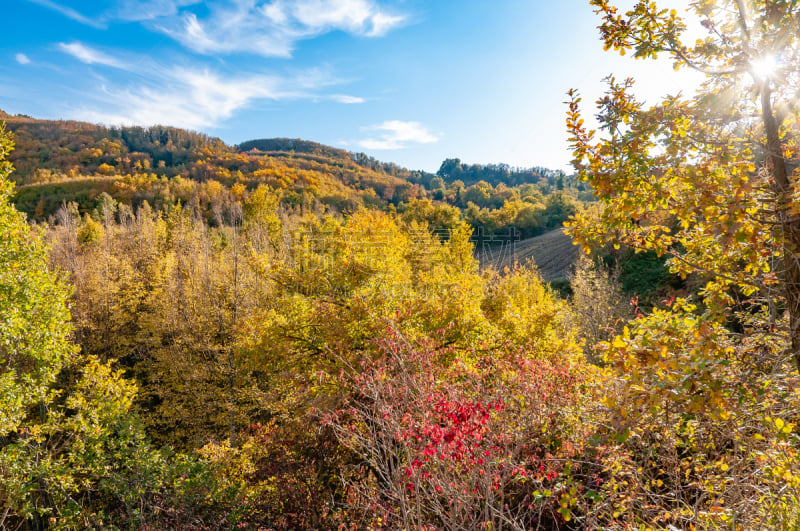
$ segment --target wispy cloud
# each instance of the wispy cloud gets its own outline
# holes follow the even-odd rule
[[[336,102],[346,104],[357,104],[364,103],[365,99],[360,97],[342,94],[336,94],[329,96],[329,99]]]
[[[106,17],[129,21],[143,21],[176,15],[182,7],[202,3],[202,0],[122,0],[117,8],[113,8],[106,13]]]
[[[141,125],[146,126],[160,124],[197,129],[217,126],[238,112],[257,101],[278,101],[319,98],[340,101],[350,97],[355,104],[359,98],[337,95],[331,96],[321,94],[320,90],[339,82],[323,69],[309,69],[290,76],[259,73],[225,75],[203,67],[180,67],[162,65],[145,58],[131,58],[129,62],[76,42],[59,46],[64,50],[87,64],[103,64],[126,70],[125,81],[112,83],[102,78],[98,90],[84,96],[87,103],[68,112],[71,118],[111,124]]]
[[[103,87],[101,110],[81,108],[78,112],[83,119],[104,123],[147,126],[161,124],[194,129],[216,126],[253,101],[259,99],[280,99],[289,95],[292,91],[284,87],[285,80],[263,76],[256,76],[234,79],[224,79],[213,72],[203,71],[182,70],[176,72],[168,84],[157,86],[142,85],[120,89]]]
[[[70,19],[85,25],[100,29],[105,29],[106,27],[105,23],[101,20],[97,20],[87,17],[70,7],[62,5],[52,0],[27,0],[30,2],[55,11],[60,13]]]
[[[257,100],[283,100],[314,97],[297,86],[296,80],[278,76],[254,75],[231,78],[206,70],[179,69],[158,74],[154,84],[144,82],[123,88],[103,86],[95,108],[76,109],[75,114],[86,120],[111,124],[141,125],[146,126],[160,124],[196,129],[214,127]]]
[[[264,56],[289,57],[298,41],[333,31],[343,31],[362,37],[380,37],[406,22],[406,15],[388,12],[373,0],[275,0],[268,2],[253,0],[227,0],[205,3],[207,14],[203,19],[183,6],[196,3],[191,0],[151,0],[135,2],[129,0],[125,13],[142,13],[137,20],[148,20],[152,28],[164,33],[195,52],[206,54],[251,53]]]
[[[119,68],[125,68],[126,66],[124,62],[103,52],[102,52],[77,41],[70,43],[59,43],[58,46],[61,51],[70,55],[87,64],[97,64]]]
[[[31,62],[27,55],[23,53],[18,53],[15,55],[15,59],[19,64],[26,65],[31,63]]]
[[[386,121],[381,124],[365,128],[366,130],[378,132],[377,137],[373,137],[361,140],[356,143],[361,147],[370,150],[393,150],[408,148],[410,144],[423,144],[434,143],[439,140],[439,136],[431,132],[422,123],[411,121],[390,120]]]
[[[405,20],[405,16],[391,15],[381,13],[377,13],[372,18],[372,28],[366,35],[370,37],[376,37],[383,36],[396,27],[402,24]]]
[[[100,29],[106,29],[109,23],[116,21],[140,22],[150,29],[167,35],[192,51],[205,54],[251,53],[264,56],[289,57],[298,41],[333,31],[344,31],[361,37],[381,37],[408,21],[405,14],[390,11],[380,5],[378,0],[121,0],[117,5],[94,17],[86,16],[75,9],[52,0],[26,0],[57,12],[79,23]],[[201,3],[200,16],[191,9]]]
[[[180,65],[165,65],[156,57],[98,47],[77,41],[56,43],[56,49],[88,65],[111,67],[119,72],[93,73],[97,84],[85,97],[81,106],[72,110],[70,117],[112,124],[122,123],[144,125],[165,124],[193,128],[214,127],[255,102],[305,99],[359,105],[366,100],[362,97],[335,92],[330,88],[348,81],[336,78],[328,68],[295,69],[284,74],[234,71],[235,63],[220,61],[210,68],[197,57],[172,55]],[[97,27],[121,21],[141,23],[145,28],[167,35],[189,50],[202,54],[251,53],[263,56],[290,57],[298,41],[334,31],[341,31],[365,38],[381,36],[405,23],[406,17],[381,5],[382,0],[117,0],[114,5],[92,19],[60,3],[66,0],[26,0],[59,12],[72,19]],[[400,134],[400,141],[409,141]]]
[[[302,0],[289,3],[277,0],[266,7],[276,11],[281,10],[283,20],[294,19],[307,29],[313,31],[321,30],[340,29],[354,33],[370,36],[382,36],[405,20],[402,15],[391,15],[384,12],[375,4],[366,0]]]

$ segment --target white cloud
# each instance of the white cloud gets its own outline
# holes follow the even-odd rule
[[[264,56],[289,57],[298,41],[333,31],[343,31],[362,37],[381,37],[405,23],[408,18],[403,14],[388,11],[379,4],[380,0],[222,0],[205,1],[199,0],[120,0],[118,5],[93,18],[86,16],[74,9],[52,0],[26,0],[57,12],[77,22],[103,30],[109,22],[116,20],[142,22],[152,29],[166,34],[187,48],[205,54],[246,52]],[[202,18],[189,9],[198,4],[204,5]]]
[[[194,129],[214,127],[255,100],[271,99],[275,100],[302,97],[303,93],[292,89],[292,80],[264,75],[234,78],[223,77],[207,70],[176,69],[157,74],[156,82],[120,89],[104,87],[100,103],[104,110],[82,109],[75,112],[83,119],[110,124],[140,125],[147,126],[159,124]]]
[[[275,0],[268,2],[257,0],[221,0],[217,2],[207,2],[208,16],[201,18],[193,12],[180,9],[181,4],[195,3],[190,0],[151,0],[140,3],[142,12],[147,12],[146,7],[156,5],[158,9],[149,10],[152,27],[168,35],[186,47],[196,52],[205,54],[246,52],[266,56],[290,57],[297,41],[333,31],[344,31],[358,36],[371,37],[383,36],[405,22],[406,16],[387,12],[373,0]],[[128,11],[137,12],[129,0]]]
[[[25,65],[30,64],[30,59],[23,53],[17,53],[15,56],[15,60],[20,64]]]
[[[364,98],[349,95],[339,94],[336,94],[329,96],[329,99],[339,103],[348,104],[358,104],[366,102]]]
[[[356,32],[362,32],[366,24],[370,21],[374,7],[365,0],[306,0],[295,2],[290,9],[294,18],[302,24],[310,28],[320,28],[329,27]]]
[[[370,37],[378,37],[386,35],[390,31],[404,22],[405,17],[397,15],[388,15],[383,13],[379,13],[372,17],[372,28],[366,35]]]
[[[318,94],[318,88],[337,83],[332,79],[327,77],[324,71],[314,69],[289,76],[262,74],[251,74],[234,76],[222,75],[206,68],[180,67],[166,67],[143,59],[128,71],[131,78],[126,84],[102,85],[97,92],[87,96],[86,100],[94,98],[94,103],[70,111],[70,118],[110,124],[138,125],[147,126],[159,124],[194,129],[214,127],[255,102],[264,100],[279,101],[303,99],[333,98]]]
[[[58,46],[61,51],[70,55],[87,64],[97,64],[109,66],[117,68],[126,68],[125,63],[96,49],[87,46],[77,41],[70,43],[59,43]]]
[[[70,19],[80,23],[86,25],[99,29],[105,29],[105,24],[101,21],[95,20],[85,16],[79,12],[72,8],[62,5],[51,0],[28,0],[28,1],[60,13]]]
[[[430,132],[422,123],[411,121],[390,120],[377,125],[365,129],[379,132],[378,138],[368,138],[357,142],[358,145],[365,149],[372,150],[390,150],[403,149],[409,146],[409,144],[421,144],[434,143],[438,141],[440,137]]]
[[[70,117],[109,124],[141,125],[145,126],[158,124],[197,129],[216,126],[253,102],[261,100],[281,101],[303,99],[317,100],[322,99],[348,104],[363,103],[363,98],[342,94],[323,94],[324,88],[343,83],[326,69],[312,68],[294,72],[290,75],[250,74],[222,75],[207,68],[166,65],[160,64],[148,57],[128,54],[125,60],[75,41],[71,43],[59,43],[59,49],[87,64],[100,64],[114,67],[124,71],[121,78],[123,82],[111,83],[103,78],[98,78],[103,84],[96,93],[86,95],[85,100],[96,99],[92,106],[86,105],[72,111]]]
[[[261,6],[261,11],[273,24],[280,25],[286,25],[289,21],[289,16],[283,6],[279,3],[275,2]]]
[[[141,21],[152,20],[161,17],[176,15],[182,7],[201,3],[202,0],[123,0],[118,8],[111,10],[108,14],[108,16],[128,21]]]

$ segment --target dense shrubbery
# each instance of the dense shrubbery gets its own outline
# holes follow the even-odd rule
[[[570,463],[585,442],[585,425],[577,422],[587,396],[586,368],[566,352],[555,354],[539,351],[534,333],[528,346],[509,346],[488,351],[473,349],[459,353],[452,347],[443,347],[433,338],[412,343],[392,330],[381,343],[381,356],[375,361],[364,361],[347,375],[352,381],[349,400],[336,412],[325,417],[323,422],[332,425],[341,443],[355,453],[373,476],[369,482],[354,483],[373,513],[373,525],[395,528],[496,528],[527,529],[543,525],[550,527],[572,520],[573,498],[584,490]]]
[[[783,475],[793,478],[791,434],[796,398],[791,377],[774,387],[753,376],[759,357],[741,358],[742,346],[729,341],[723,329],[703,324],[684,301],[634,320],[618,288],[584,261],[572,281],[574,305],[571,309],[549,292],[530,269],[515,270],[504,276],[477,270],[467,227],[450,218],[438,218],[451,230],[444,238],[416,217],[362,210],[348,217],[277,212],[275,195],[265,189],[220,201],[214,228],[189,207],[162,214],[144,206],[135,213],[106,199],[100,221],[80,218],[73,207],[59,212],[59,224],[48,229],[53,263],[70,272],[77,289],[72,302],[76,334],[85,353],[118,360],[139,383],[138,409],[151,441],[181,449],[209,487],[170,495],[170,459],[153,474],[163,493],[160,517],[151,516],[148,525],[170,527],[182,513],[207,526],[241,525],[281,528],[375,526],[485,527],[487,522],[522,529],[537,525],[568,528],[627,525],[642,521],[678,525],[721,522],[720,518],[792,518],[791,512],[757,513],[752,508],[783,487]],[[776,502],[791,508],[793,491],[784,489]],[[603,370],[591,367],[588,358],[608,367]]]
[[[136,213],[106,197],[97,220],[79,217],[73,205],[58,212],[58,225],[48,228],[52,261],[70,274],[77,289],[72,303],[76,334],[85,353],[117,360],[140,382],[139,409],[151,440],[199,455],[199,462],[219,485],[214,498],[199,500],[240,523],[290,527],[321,527],[375,518],[374,475],[365,459],[323,417],[346,406],[359,392],[349,381],[351,368],[385,359],[386,330],[441,353],[441,369],[450,373],[474,364],[499,363],[503,353],[511,386],[524,385],[522,374],[539,374],[544,386],[568,386],[548,395],[554,400],[567,400],[573,409],[583,394],[568,384],[586,368],[568,329],[566,310],[528,269],[506,277],[477,271],[468,227],[451,219],[448,234],[432,233],[424,222],[363,209],[350,217],[276,214],[276,197],[266,187],[238,198],[229,194],[219,203],[217,227],[210,228],[198,211],[186,208],[163,214],[142,206]],[[541,429],[518,402],[506,411],[517,411],[521,430]],[[483,390],[500,395],[506,387],[492,388],[495,374],[485,366]],[[539,500],[553,518],[552,494]],[[540,462],[552,448],[530,448]],[[514,457],[531,467],[533,454]],[[552,414],[568,413],[553,404]],[[551,429],[560,423],[548,417]]]

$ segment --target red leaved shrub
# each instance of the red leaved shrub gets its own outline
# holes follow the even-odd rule
[[[381,524],[388,527],[465,529],[558,527],[571,520],[575,494],[581,489],[572,478],[572,462],[580,435],[574,420],[583,399],[583,373],[568,362],[537,359],[534,348],[503,346],[494,349],[458,351],[450,347],[440,348],[432,339],[410,342],[391,329],[380,345],[383,355],[379,359],[365,362],[351,373],[352,396],[347,406],[324,419],[344,445],[360,456],[371,473],[372,482],[362,482],[363,497],[381,512]]]

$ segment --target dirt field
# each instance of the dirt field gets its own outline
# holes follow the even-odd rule
[[[524,266],[529,260],[533,260],[544,280],[548,282],[560,279],[566,278],[571,265],[577,257],[579,250],[578,246],[573,245],[571,239],[564,233],[564,229],[557,229],[533,238],[497,246],[484,246],[475,250],[476,257],[480,260],[482,268],[492,265],[497,269],[501,270],[506,267],[512,268],[515,262]]]

